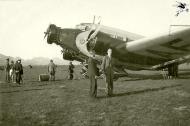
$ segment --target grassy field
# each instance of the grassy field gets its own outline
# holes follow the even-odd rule
[[[20,86],[13,84],[4,83],[4,73],[0,70],[0,125],[5,126],[190,126],[190,73],[181,73],[180,79],[174,80],[163,80],[161,76],[158,72],[151,72],[147,71],[135,72],[129,71],[129,76],[121,78],[114,82],[114,97],[106,97],[105,90],[105,82],[101,79],[98,80],[98,98],[94,99],[89,97],[89,80],[85,79],[80,79],[81,77],[79,73],[79,66],[75,70],[75,80],[70,81],[66,79],[67,74],[67,70],[66,66],[59,66],[57,72],[55,82],[38,82],[38,74],[47,73],[47,67],[43,66],[34,66],[32,69],[24,68],[24,83]]]

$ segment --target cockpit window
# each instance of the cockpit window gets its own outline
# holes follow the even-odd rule
[[[82,23],[78,25],[77,24],[75,28],[80,30],[83,31],[87,31],[91,29],[91,24],[89,23]]]

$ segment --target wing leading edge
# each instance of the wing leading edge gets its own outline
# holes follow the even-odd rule
[[[187,29],[182,29],[169,34],[169,33],[159,35],[145,38],[139,39],[129,43],[127,43],[120,45],[117,46],[117,50],[121,50],[127,58],[127,56],[130,56],[130,54],[135,55],[139,57],[146,57],[146,61],[155,60],[151,63],[147,64],[148,66],[152,66],[154,68],[155,66],[159,66],[159,64],[167,64],[171,63],[176,62],[182,63],[189,59],[190,51],[190,28],[185,28]]]

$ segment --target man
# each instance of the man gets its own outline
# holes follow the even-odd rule
[[[108,49],[107,52],[108,56],[107,54],[103,59],[102,64],[102,71],[105,77],[106,84],[107,88],[106,86],[107,90],[107,95],[110,96],[113,94],[113,79],[114,75],[113,72],[112,57],[111,59],[112,53],[112,49]]]
[[[23,67],[21,61],[21,59],[19,59],[18,62],[19,63],[21,67],[20,74],[20,80],[22,84],[23,82]]]
[[[50,81],[54,81],[55,79],[56,66],[53,62],[53,60],[50,60],[50,63],[48,65],[48,72],[50,76]]]
[[[12,83],[16,83],[15,80],[15,66],[14,61],[11,61],[10,68],[10,76]]]
[[[98,75],[99,71],[99,69],[98,71],[96,60],[94,59],[95,57],[95,51],[94,53],[92,50],[91,55],[88,60],[88,73],[90,81],[90,92],[89,92],[91,97],[96,97],[97,95],[97,77],[99,74]]]
[[[5,69],[5,73],[6,79],[5,77],[6,82],[10,83],[8,82],[10,82],[10,78],[9,74],[10,70],[9,58],[7,58],[6,61]]]
[[[69,69],[69,79],[72,80],[73,78],[74,69],[73,71],[74,68],[74,64],[73,66],[72,62],[70,62]]]
[[[15,69],[16,79],[16,83],[19,84],[20,84],[21,78],[22,64],[21,66],[20,60],[17,60],[15,64]]]

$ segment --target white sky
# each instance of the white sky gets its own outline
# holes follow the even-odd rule
[[[169,31],[169,24],[186,24],[190,25],[190,13],[183,12],[178,17],[174,17],[176,9],[173,5],[176,4],[175,0],[0,0],[0,53],[7,55],[16,57],[17,56],[27,59],[35,57],[58,57],[62,58],[61,51],[61,47],[54,45],[50,45],[43,39],[44,33],[50,23],[53,23],[60,27],[65,28],[73,27],[77,24],[84,22],[92,22],[93,15],[101,16],[103,25],[114,27],[146,36],[148,36]],[[190,0],[182,0],[189,4],[190,4]]]

